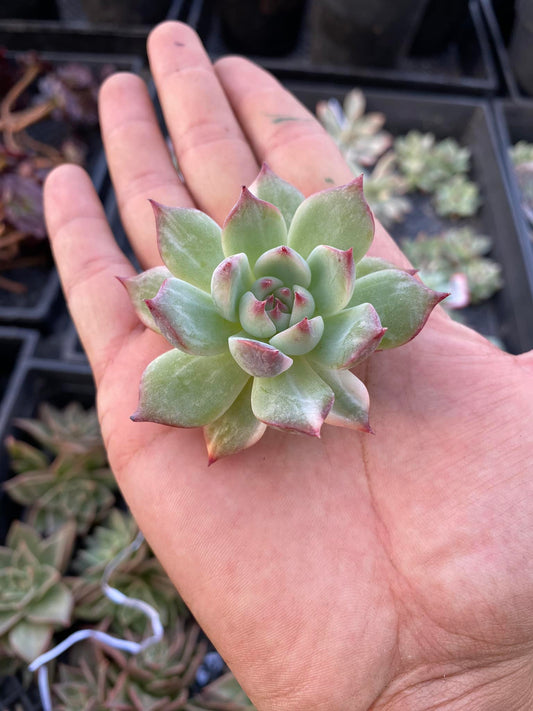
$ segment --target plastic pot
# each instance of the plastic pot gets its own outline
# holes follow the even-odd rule
[[[450,93],[494,94],[498,87],[497,75],[490,49],[488,36],[477,3],[468,5],[468,14],[459,34],[444,52],[428,57],[422,57],[409,54],[401,57],[394,69],[374,66],[367,63],[351,66],[315,61],[311,55],[312,31],[311,24],[312,2],[305,16],[296,47],[285,57],[264,57],[253,51],[246,54],[280,78],[340,82],[352,85],[380,87],[419,89]],[[215,0],[194,0],[188,16],[188,23],[197,29],[211,56],[220,56],[231,51],[226,42],[221,29],[221,20],[216,8]]]
[[[268,56],[282,56],[291,51],[296,45],[305,7],[306,0],[219,0],[218,5],[224,38],[231,51]]]
[[[314,0],[311,25],[312,31],[311,53],[315,62],[353,66],[376,66],[387,67],[394,66],[402,55],[406,53],[426,6],[427,0],[372,0]]]

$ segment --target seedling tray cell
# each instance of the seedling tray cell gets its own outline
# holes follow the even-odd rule
[[[488,35],[478,5],[470,2],[467,23],[457,39],[445,52],[434,57],[418,57],[407,55],[396,68],[379,68],[368,66],[351,66],[316,64],[311,61],[309,21],[305,22],[299,37],[297,46],[291,53],[281,58],[273,58],[261,56],[250,57],[283,79],[295,79],[324,80],[368,86],[417,88],[441,92],[477,94],[494,94],[498,88],[498,79],[490,48]],[[215,0],[194,0],[187,22],[196,27],[206,46],[209,53],[215,57],[232,52],[223,39]]]
[[[91,24],[83,17],[75,18],[71,16],[63,21],[10,20],[0,21],[0,45],[13,50],[27,50],[48,51],[52,46],[56,51],[119,55],[128,55],[146,59],[146,41],[152,25],[142,25]],[[186,21],[191,0],[173,0],[165,17],[160,20],[169,19]]]
[[[494,114],[500,137],[500,142],[504,172],[512,199],[513,213],[519,235],[524,263],[528,272],[529,280],[533,290],[533,227],[529,224],[521,206],[522,201],[521,192],[515,176],[515,170],[509,155],[509,149],[519,141],[522,140],[533,143],[533,101],[525,101],[515,102],[508,100],[500,100],[493,103]]]
[[[455,226],[470,225],[478,231],[491,237],[493,242],[491,257],[502,265],[504,288],[483,305],[482,309],[472,307],[465,315],[471,324],[487,335],[498,336],[511,353],[520,353],[533,347],[533,284],[527,265],[524,261],[522,238],[517,227],[504,173],[497,133],[488,103],[482,100],[454,98],[449,99],[426,95],[374,90],[366,90],[367,110],[383,112],[387,118],[385,128],[395,135],[403,135],[413,129],[425,132],[433,132],[438,139],[453,137],[470,149],[472,156],[471,177],[480,187],[483,204],[475,219],[457,221],[425,216],[422,196],[415,200],[414,209],[405,222],[393,227],[390,234],[397,240],[403,237],[414,237],[421,229],[430,234]],[[332,97],[342,100],[346,92],[344,87],[337,85],[313,85],[287,81],[285,85],[313,112],[318,101]]]

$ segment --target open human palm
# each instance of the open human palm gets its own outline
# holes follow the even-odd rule
[[[252,448],[208,467],[202,432],[129,421],[137,405],[139,379],[146,365],[169,345],[138,322],[125,290],[116,278],[135,273],[114,241],[88,177],[80,168],[65,166],[51,173],[45,188],[45,208],[53,248],[68,302],[94,371],[102,430],[112,467],[134,516],[182,595],[260,711],[335,711],[461,709],[493,711],[533,708],[533,365],[531,355],[512,358],[436,309],[422,333],[402,348],[375,354],[357,371],[370,392],[373,435],[324,425],[321,440],[271,430]],[[241,185],[253,182],[262,161],[306,194],[352,179],[337,148],[311,115],[267,73],[242,58],[223,58],[213,67],[193,31],[180,23],[164,23],[153,32],[148,43],[151,67],[184,182],[179,181],[143,82],[133,75],[117,74],[101,90],[101,126],[123,222],[139,260],[145,269],[159,263],[150,198],[168,205],[198,206],[220,223],[236,201]],[[407,262],[379,226],[371,253],[401,265]]]

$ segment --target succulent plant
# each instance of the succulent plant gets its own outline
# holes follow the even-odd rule
[[[481,199],[478,186],[463,175],[457,175],[442,183],[436,190],[434,196],[434,203],[437,214],[441,216],[464,217],[473,216],[478,210],[481,204]]]
[[[105,621],[111,632],[121,634],[128,630],[143,635],[147,624],[146,615],[135,609],[117,605],[109,600],[103,593],[101,585],[104,571],[108,563],[130,544],[138,531],[136,523],[130,513],[112,509],[104,522],[95,528],[91,535],[86,537],[83,548],[78,552],[72,567],[79,576],[67,579],[75,599],[75,614],[78,619],[95,622]],[[144,541],[132,555],[122,562],[111,578],[112,585],[128,597],[142,600],[156,609],[164,626],[172,625],[178,614],[184,615],[186,609],[171,581]]]
[[[515,173],[521,194],[522,202],[522,208],[526,217],[533,226],[533,162],[527,162],[515,166]]]
[[[522,140],[517,142],[516,144],[509,149],[509,154],[514,165],[517,166],[527,163],[533,163],[533,143]]]
[[[365,167],[372,166],[383,153],[391,147],[393,140],[391,134],[382,130],[386,120],[384,114],[376,112],[365,114],[366,102],[364,95],[360,90],[354,89],[347,94],[342,105],[336,98],[318,102],[316,109],[317,117],[328,132],[334,139],[349,164],[354,164]]]
[[[394,348],[412,339],[422,327],[432,309],[446,295],[433,292],[408,273],[383,262],[363,258],[373,238],[374,222],[362,192],[362,178],[306,198],[264,166],[250,190],[243,187],[241,196],[221,229],[212,219],[198,210],[154,205],[160,252],[165,265],[124,281],[140,318],[147,326],[163,334],[173,347],[148,365],[141,379],[139,408],[131,418],[136,422],[151,421],[179,427],[204,427],[210,462],[249,447],[261,438],[267,426],[319,437],[323,422],[369,432],[367,390],[349,369],[378,349]]]
[[[75,539],[75,526],[70,522],[43,540],[29,525],[16,521],[10,526],[5,545],[0,548],[0,666],[6,667],[6,663],[18,659],[25,663],[29,663],[48,648],[54,631],[70,625],[73,606],[73,597],[62,579],[62,574],[68,564]]]
[[[490,297],[503,286],[500,264],[484,256],[491,250],[491,241],[489,237],[477,234],[469,227],[449,230],[439,235],[431,236],[421,234],[414,240],[406,239],[402,241],[402,250],[419,270],[424,282],[435,288],[441,288],[452,293],[444,305],[448,308],[461,308],[470,304],[476,304]]]
[[[394,148],[399,166],[407,181],[409,189],[418,189],[422,191],[431,193],[438,189],[442,184],[457,175],[463,175],[468,172],[470,164],[470,152],[468,148],[462,147],[451,137],[438,142],[433,134],[416,131],[411,131],[404,136],[395,139]]]
[[[139,655],[130,656],[118,651],[87,643],[75,649],[74,659],[75,665],[59,665],[59,681],[52,686],[57,703],[55,711],[72,711],[77,708],[86,711],[206,711],[249,711],[251,706],[231,675],[227,675],[209,685],[197,695],[190,695],[196,671],[206,653],[207,645],[196,623],[177,620],[161,642],[148,648]]]
[[[396,160],[394,152],[390,151],[381,157],[372,171],[364,175],[364,184],[365,196],[375,217],[387,228],[394,223],[402,221],[411,209],[411,203],[404,195],[407,189],[406,180],[394,170]]]
[[[40,408],[40,419],[20,419],[15,421],[17,427],[32,436],[41,445],[42,450],[14,437],[7,437],[6,447],[11,458],[11,468],[18,474],[5,482],[3,486],[11,498],[26,507],[26,520],[41,531],[51,532],[69,520],[75,519],[78,533],[84,534],[96,520],[101,520],[114,503],[116,484],[113,474],[107,465],[107,459],[94,410],[84,411],[80,404],[71,404],[63,412],[47,405]]]

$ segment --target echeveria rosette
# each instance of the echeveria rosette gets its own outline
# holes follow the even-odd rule
[[[368,417],[369,397],[365,385],[349,370],[377,350],[403,345],[419,332],[434,306],[445,296],[429,289],[411,274],[380,259],[365,257],[374,235],[374,220],[363,194],[362,177],[305,198],[300,192],[264,166],[249,190],[245,188],[221,229],[211,218],[196,209],[164,207],[154,203],[159,247],[164,265],[123,281],[144,324],[163,335],[173,347],[148,365],[141,380],[139,408],[131,419],[185,427],[203,427],[210,461],[249,447],[261,438],[267,426],[319,437],[323,422],[370,432]]]

